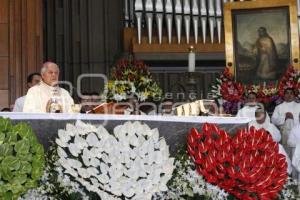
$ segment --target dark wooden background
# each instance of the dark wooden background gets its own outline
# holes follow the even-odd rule
[[[71,81],[76,88],[77,86],[77,79],[80,74],[85,73],[100,73],[107,74],[111,66],[115,60],[121,57],[122,53],[122,32],[123,28],[122,11],[123,5],[121,0],[44,0],[44,59],[57,62],[61,68],[61,80]],[[103,82],[98,78],[85,78],[82,87],[84,91],[94,91],[99,92],[103,86]]]

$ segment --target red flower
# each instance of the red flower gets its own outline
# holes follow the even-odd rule
[[[285,183],[287,178],[287,164],[284,156],[278,153],[278,144],[274,142],[270,136],[264,129],[256,130],[252,127],[249,132],[246,129],[240,130],[232,137],[225,131],[220,129],[215,125],[205,123],[202,127],[202,132],[198,132],[194,127],[188,135],[188,151],[195,163],[197,171],[200,174],[209,182],[219,186],[240,199],[275,199]]]

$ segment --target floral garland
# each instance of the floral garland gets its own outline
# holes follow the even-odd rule
[[[239,130],[232,139],[228,133],[211,124],[204,124],[200,133],[194,127],[188,135],[188,151],[197,166],[197,172],[205,177],[208,182],[216,185],[240,199],[247,199],[251,200],[260,199],[272,199],[276,198],[286,182],[287,178],[287,163],[284,155],[278,153],[278,144],[274,142],[270,134],[267,134],[265,130],[261,129],[259,130],[251,129],[249,133],[245,130]]]
[[[162,96],[162,91],[158,84],[154,81],[146,65],[142,61],[138,61],[131,59],[124,59],[119,61],[113,69],[111,74],[111,78],[108,83],[106,87],[107,87],[107,99],[115,101],[122,101],[128,99],[132,95],[136,95],[139,101],[156,100],[160,100]]]
[[[300,85],[299,80],[300,82],[300,72],[296,70],[291,66],[290,66],[280,80],[279,84],[278,85],[278,90],[279,96],[283,97],[284,93],[284,90],[288,88],[293,88],[297,95],[299,94]]]
[[[78,121],[75,126],[67,124],[66,130],[59,130],[58,137],[56,140],[58,157],[57,164],[59,172],[63,179],[75,180],[85,190],[96,193],[101,199],[118,198],[150,199],[155,192],[164,191],[168,190],[166,184],[171,177],[174,167],[173,165],[174,159],[169,157],[169,150],[164,139],[159,139],[159,134],[157,129],[150,129],[148,126],[137,121],[133,123],[127,122],[114,128],[114,135],[109,134],[105,128],[101,126],[97,127]]]
[[[248,85],[244,85],[241,83],[234,80],[233,76],[229,73],[229,69],[225,68],[223,72],[220,76],[221,77],[216,79],[216,84],[212,85],[211,94],[214,99],[222,99],[222,105],[226,114],[236,114],[238,108],[238,104],[243,104],[245,100],[244,97],[253,92],[257,94],[257,100],[267,106],[273,104],[277,105],[282,102],[283,93],[286,88],[293,88],[298,94],[300,89],[300,71],[295,70],[293,66],[289,66],[285,73],[277,84],[272,83],[255,85],[255,84]]]

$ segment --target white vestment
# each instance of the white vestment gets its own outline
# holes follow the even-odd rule
[[[71,113],[72,111],[72,106],[74,102],[68,91],[62,88],[58,87],[53,87],[48,85],[42,81],[37,85],[35,86],[30,88],[27,93],[26,98],[24,103],[23,112],[43,113],[47,113],[46,109],[48,101],[53,97],[58,101],[56,102],[62,106],[62,112],[65,113]]]
[[[25,95],[21,97],[20,97],[17,99],[16,99],[13,109],[12,113],[13,112],[22,112],[23,110],[24,103],[25,101],[26,95]]]
[[[296,144],[300,144],[300,125],[296,125],[298,126],[294,126],[290,132],[287,143],[288,143],[289,146],[294,148],[298,145]]]
[[[287,143],[288,138],[291,130],[295,125],[299,124],[299,122],[300,104],[296,102],[292,101],[293,102],[284,102],[280,105],[276,106],[271,119],[272,119],[272,123],[280,127],[282,135],[282,143],[288,154],[292,159],[293,150]],[[286,113],[288,113],[288,112],[292,113],[293,117],[293,119],[286,119]]]
[[[249,106],[247,105],[242,108],[240,109],[239,110],[237,114],[236,117],[247,117],[251,119],[253,121],[257,120],[256,119],[255,116],[255,111],[260,107],[256,106]],[[266,114],[266,121],[270,121],[270,118],[268,114]]]
[[[253,126],[254,127],[258,130],[263,128],[264,129],[270,133],[274,141],[279,142],[280,142],[281,138],[281,136],[280,132],[276,126],[266,119],[264,123],[261,124],[257,123],[256,119],[255,121],[253,121],[249,122],[249,128]]]
[[[295,177],[299,177],[300,167],[300,130],[300,126],[298,123],[298,125],[293,127],[288,137],[287,144],[290,150],[290,156],[292,160],[292,163],[296,170],[296,171],[293,172],[293,176]]]
[[[293,114],[293,118],[294,125],[300,124],[299,123],[299,118],[300,108],[300,104],[296,102],[292,101],[294,102],[284,102],[277,106],[276,106],[271,119],[274,124],[278,126],[284,125],[286,116],[286,113],[289,112]]]

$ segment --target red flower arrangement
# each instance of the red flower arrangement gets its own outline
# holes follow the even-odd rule
[[[234,81],[226,81],[221,84],[221,93],[224,99],[228,101],[235,102],[236,102],[240,101],[242,97],[244,92],[244,88],[242,84]]]
[[[215,125],[205,123],[200,133],[193,127],[187,137],[188,149],[189,153],[196,165],[197,172],[203,176],[209,183],[217,185],[238,198],[244,200],[264,200],[275,199],[278,193],[283,187],[287,179],[287,164],[284,155],[278,154],[278,145],[264,129],[256,130],[251,128],[249,132],[245,130],[239,130],[233,138],[225,131],[220,129]]]
[[[270,83],[272,84],[264,85],[263,84],[257,85],[251,85],[245,86],[245,93],[248,94],[252,92],[256,93],[257,95],[257,101],[263,103],[269,103],[273,102],[275,97],[277,97],[278,90],[276,88],[274,83]]]
[[[230,73],[228,68],[225,68],[222,75],[220,77],[221,83],[221,87],[220,92],[223,98],[228,101],[235,102],[240,101],[243,95],[244,91],[243,85],[242,84],[235,81],[234,81],[233,77]]]
[[[289,66],[289,67],[285,73],[280,80],[278,84],[278,86],[279,96],[283,97],[284,93],[284,90],[288,88],[293,88],[297,95],[298,95],[300,87],[300,83],[298,83],[299,76],[299,72],[295,70],[293,66]]]
[[[137,81],[143,76],[150,76],[150,72],[148,71],[147,67],[143,61],[141,61],[130,59],[123,59],[119,60],[115,67],[112,71],[112,80],[116,80],[133,81]]]

